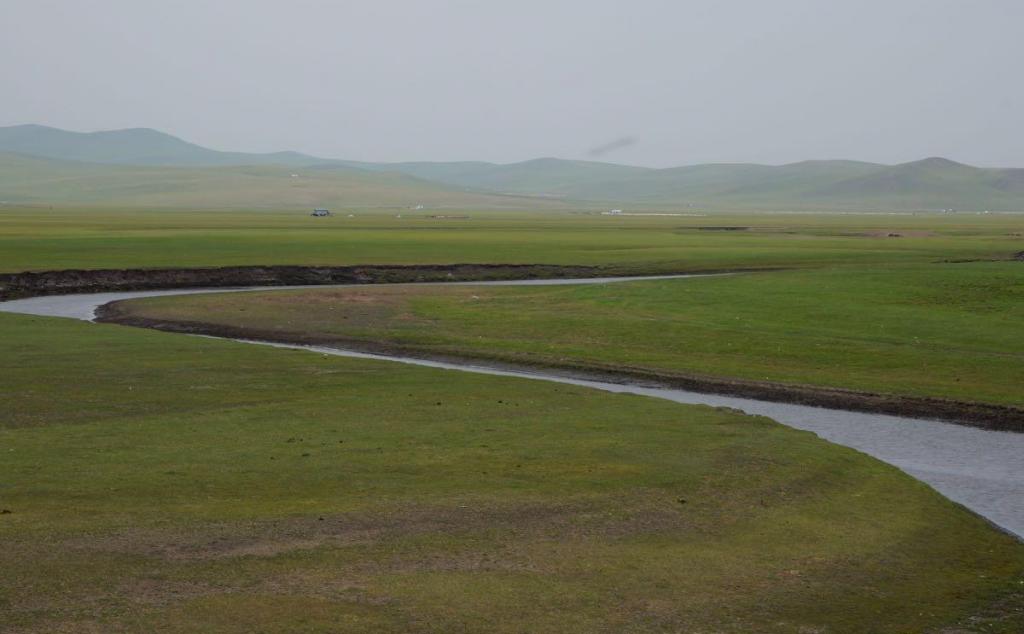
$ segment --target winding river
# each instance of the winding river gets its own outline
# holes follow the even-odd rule
[[[699,393],[675,389],[580,379],[553,371],[539,371],[493,366],[476,362],[443,362],[404,357],[363,353],[328,347],[248,342],[279,347],[309,350],[330,355],[391,361],[443,369],[566,383],[612,392],[632,393],[684,403],[736,408],[751,414],[767,416],[793,428],[810,431],[829,441],[856,449],[896,466],[1011,533],[1024,538],[1024,434],[984,430],[942,422],[854,412]],[[127,299],[181,294],[310,288],[302,286],[279,287],[222,288],[119,292],[37,297],[0,303],[0,311],[92,321],[96,308],[109,302]],[[588,284],[683,278],[693,276],[649,276],[645,277],[438,283],[465,285],[523,285]]]

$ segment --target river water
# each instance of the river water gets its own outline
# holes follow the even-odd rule
[[[846,411],[699,393],[676,389],[583,379],[553,371],[519,370],[476,362],[444,362],[405,357],[362,353],[329,347],[247,342],[279,347],[311,350],[323,354],[399,362],[453,371],[463,371],[567,383],[612,392],[639,394],[689,404],[732,407],[753,414],[767,416],[793,428],[810,431],[829,441],[856,449],[898,467],[1007,531],[1024,537],[1024,434],[984,430],[942,422]],[[0,311],[85,320],[92,320],[98,307],[109,302],[134,298],[199,293],[314,288],[298,286],[230,289],[197,289],[118,292],[41,297],[0,302]],[[466,285],[538,285],[616,283],[653,279],[676,279],[693,276],[651,276],[647,277],[440,283]]]

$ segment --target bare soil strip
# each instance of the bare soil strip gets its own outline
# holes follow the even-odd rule
[[[782,267],[765,267],[691,270],[679,271],[639,267],[532,264],[490,264],[457,263],[436,265],[383,265],[307,266],[289,265],[148,269],[98,269],[35,271],[0,273],[0,301],[40,296],[125,291],[201,288],[411,283],[532,280],[537,279],[569,279],[655,275],[716,274],[783,270]]]
[[[602,267],[531,264],[451,264],[447,265],[384,265],[362,266],[250,266],[195,268],[64,270],[0,274],[0,300],[6,300],[45,295],[206,287],[274,286],[462,281],[540,279],[572,277],[600,277],[613,273]]]

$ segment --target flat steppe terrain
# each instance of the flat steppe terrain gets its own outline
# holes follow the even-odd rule
[[[99,208],[0,208],[0,273],[38,270],[271,265],[510,263],[607,266],[630,271],[658,272],[760,267],[810,267],[841,263],[889,264],[957,259],[1006,259],[1024,250],[1024,214],[706,214],[690,211],[667,211],[677,216],[603,216],[596,212],[527,212],[335,209],[333,218],[309,218],[309,210],[261,211],[114,210]]]
[[[855,390],[877,394],[948,399],[1024,407],[1024,262],[969,262],[875,266],[844,266],[602,285],[507,287],[401,285],[160,297],[117,304],[115,314],[121,319],[190,326],[199,331],[296,342],[366,346],[426,355],[471,357],[575,369],[643,371],[652,375],[711,377]]]
[[[1020,632],[1024,627],[1024,545],[895,468],[762,417],[529,380],[489,377],[62,319],[0,313],[0,629],[16,632],[486,631],[903,632]],[[532,289],[366,289],[232,298],[252,305],[224,304],[220,296],[140,302],[144,310],[179,311],[175,318],[253,320],[303,317],[302,329],[346,337],[395,338],[401,343],[539,358],[549,355],[613,363],[641,362],[660,367],[858,385],[871,390],[883,382],[914,394],[976,394],[992,403],[1017,403],[1010,384],[1019,356],[1019,216],[822,216],[610,217],[582,214],[469,213],[465,220],[364,213],[318,221],[302,213],[183,212],[11,209],[0,210],[0,271],[288,264],[544,263],[594,265],[621,272],[674,272],[750,268],[787,269],[748,275],[607,287]],[[826,368],[815,344],[827,342],[847,367]]]

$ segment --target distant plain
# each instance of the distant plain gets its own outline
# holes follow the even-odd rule
[[[756,267],[804,267],[830,264],[931,262],[955,259],[1009,259],[1024,249],[1024,214],[922,214],[698,213],[675,211],[673,216],[608,216],[594,210],[535,211],[370,209],[354,207],[334,208],[332,218],[311,218],[307,208],[272,211],[113,209],[101,207],[6,207],[0,207],[0,272],[88,268],[179,267],[288,264],[307,265],[445,263],[461,262],[599,265],[634,271],[682,271]],[[737,231],[715,230],[722,227],[745,228]]]

